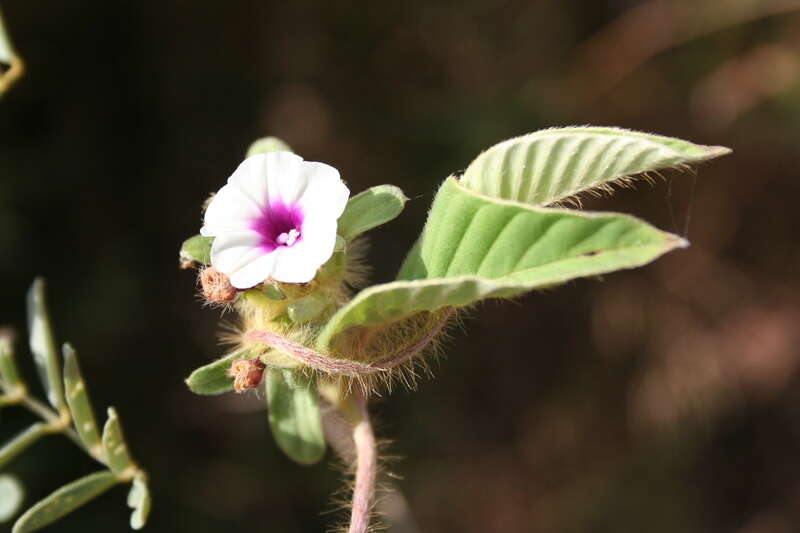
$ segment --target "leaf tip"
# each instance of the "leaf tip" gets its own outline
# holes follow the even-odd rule
[[[71,358],[75,357],[75,352],[76,354],[74,347],[69,342],[65,342],[62,346],[62,352],[65,359]]]
[[[684,249],[690,247],[690,242],[686,239],[682,237],[676,235],[672,235],[673,247],[675,249]]]
[[[724,156],[732,153],[732,149],[722,146],[703,146],[704,152],[705,152],[701,160],[709,160]]]

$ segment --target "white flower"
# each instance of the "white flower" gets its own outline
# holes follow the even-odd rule
[[[311,281],[319,268],[332,256],[336,240],[337,220],[343,212],[349,197],[349,190],[341,180],[337,170],[327,164],[306,161],[291,152],[271,152],[252,156],[243,161],[211,201],[206,211],[201,235],[215,237],[211,251],[211,263],[216,269],[230,277],[231,285],[240,289],[250,288],[270,278],[285,283],[303,283]]]

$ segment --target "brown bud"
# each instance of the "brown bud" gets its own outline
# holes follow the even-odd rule
[[[234,391],[240,393],[258,386],[262,381],[265,364],[257,359],[239,359],[233,361],[228,373],[229,376],[234,378]]]
[[[200,280],[204,297],[208,301],[213,303],[222,304],[229,303],[235,299],[237,291],[231,284],[227,275],[219,271],[213,267],[207,267],[200,272]]]

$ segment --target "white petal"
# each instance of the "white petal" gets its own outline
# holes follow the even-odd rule
[[[296,245],[292,247],[283,247],[276,250],[277,256],[272,269],[271,277],[277,281],[288,283],[306,283],[313,280],[320,265],[306,260],[301,247]]]
[[[231,283],[235,288],[244,289],[250,288],[262,282],[271,276],[275,261],[275,252],[264,254],[243,266],[230,276]]]
[[[304,170],[308,184],[298,202],[302,207],[306,216],[326,216],[335,221],[340,217],[346,206],[350,192],[346,185],[341,181],[339,172],[334,168],[323,163],[305,163]]]
[[[294,177],[301,172],[302,158],[290,152],[272,152],[265,154],[259,154],[245,159],[228,179],[228,183],[237,187],[247,196],[260,206],[266,206],[276,199],[282,198],[279,183],[284,181],[291,183],[295,181]]]
[[[329,260],[333,253],[336,237],[336,226],[335,221],[306,219],[303,224],[301,240],[292,246],[279,248],[280,254],[276,259],[272,274],[273,278],[279,281],[290,283],[303,283],[311,281],[315,276],[318,269]]]
[[[216,236],[227,231],[236,231],[248,228],[252,220],[260,214],[260,207],[252,201],[235,186],[224,185],[212,199],[205,213],[203,226],[200,233],[205,236]]]
[[[332,255],[335,247],[337,226],[335,221],[325,217],[309,217],[304,220],[301,230],[302,240],[291,248],[294,248],[299,246],[308,261],[321,265],[328,261]]]
[[[271,152],[266,155],[266,173],[271,203],[279,200],[286,205],[291,206],[297,204],[298,199],[305,191],[309,183],[306,174],[306,168],[309,164],[300,157],[290,152]]]
[[[261,237],[255,232],[247,230],[243,231],[222,233],[215,238],[211,251],[211,262],[213,266],[230,277],[233,285],[238,288],[248,288],[264,280],[270,275],[273,259],[269,258],[269,262],[261,258],[272,255],[259,247]],[[248,281],[257,274],[250,265],[255,263],[263,270],[264,275],[248,286],[244,286],[245,281],[235,281],[243,277]],[[244,274],[239,273],[244,270]]]

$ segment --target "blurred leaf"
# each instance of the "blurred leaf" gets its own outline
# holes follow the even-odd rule
[[[273,368],[268,368],[266,383],[269,413],[269,421],[273,436],[280,449],[296,462],[308,465],[318,462],[324,456],[326,445],[322,429],[316,386],[313,381],[302,375],[293,375],[292,371]]]
[[[23,514],[15,524],[12,533],[28,533],[39,530],[71,512],[113,487],[119,481],[114,473],[104,470],[84,477],[60,488],[36,504]]]
[[[22,432],[14,437],[0,448],[0,469],[4,468],[7,464],[26,449],[32,444],[48,433],[48,429],[47,424],[40,422],[32,425]]]
[[[63,348],[64,360],[64,376],[66,399],[72,414],[75,427],[82,441],[94,456],[102,456],[102,450],[101,438],[86,387],[80,371],[75,351],[69,344],[65,344]]]
[[[262,286],[261,292],[269,299],[278,301],[286,299],[287,297],[278,285],[274,283],[270,282],[264,282]]]
[[[380,185],[368,189],[353,197],[349,200],[345,209],[338,222],[338,234],[346,239],[350,240],[367,231],[390,221],[398,216],[402,211],[407,199],[400,188],[390,185]]]
[[[134,478],[128,495],[127,502],[128,506],[133,509],[130,520],[130,525],[132,529],[137,530],[141,529],[146,524],[151,508],[151,498],[147,482],[143,474],[139,474]]]
[[[37,278],[33,283],[28,293],[27,302],[28,322],[30,345],[41,379],[46,391],[49,402],[60,411],[64,406],[64,394],[57,349],[46,304],[45,289],[45,281],[41,278]]]
[[[14,476],[7,474],[0,474],[0,523],[6,522],[16,515],[24,499],[24,490],[18,479]]]
[[[4,24],[2,13],[0,11],[0,66],[9,67],[8,70],[0,69],[0,95],[2,95],[15,81],[20,78],[24,70],[22,62],[14,49]]]
[[[120,422],[114,407],[108,408],[108,419],[104,427],[102,438],[102,444],[109,467],[117,476],[121,476],[131,469],[135,469],[135,464],[132,459],[125,441]]]
[[[195,262],[205,265],[211,264],[210,254],[214,238],[212,237],[205,237],[201,235],[196,235],[184,241],[180,249],[179,258],[181,262]]]
[[[221,358],[211,363],[196,369],[185,381],[192,392],[202,395],[212,395],[221,394],[233,390],[234,378],[228,375],[232,362],[238,359],[248,359],[252,357],[248,351],[239,351]]]
[[[336,237],[334,249],[334,253],[336,253],[344,251],[346,247],[347,241],[340,235],[336,235]]]
[[[395,282],[374,286],[364,290],[339,310],[326,325],[318,339],[318,347],[326,348],[334,336],[348,327],[359,325],[372,325],[401,318],[422,311],[430,311],[446,306],[466,306],[486,298],[515,296],[536,288],[548,287],[576,278],[596,275],[646,264],[672,249],[687,245],[681,238],[659,230],[631,216],[609,213],[586,213],[561,209],[540,208],[491,199],[468,190],[451,177],[440,187],[421,237],[407,257]]]
[[[317,291],[311,293],[307,296],[291,301],[287,306],[287,313],[291,321],[295,323],[306,323],[321,315],[331,303],[328,297],[325,293]]]
[[[254,155],[278,151],[292,151],[291,147],[286,143],[277,137],[264,137],[253,142],[250,146],[245,157],[250,157]]]
[[[0,376],[6,384],[12,387],[23,385],[16,364],[14,357],[12,341],[10,337],[6,336],[0,335]]]
[[[7,65],[10,65],[15,54],[15,53],[3,21],[2,11],[0,13],[0,63]]]
[[[604,185],[633,175],[686,164],[696,163],[727,154],[730,150],[723,147],[697,145],[678,139],[652,135],[622,129],[589,127],[548,129],[505,141],[494,146],[483,153],[471,163],[460,180],[465,187],[494,198],[500,198],[540,206],[558,202],[585,191],[602,189]]]

